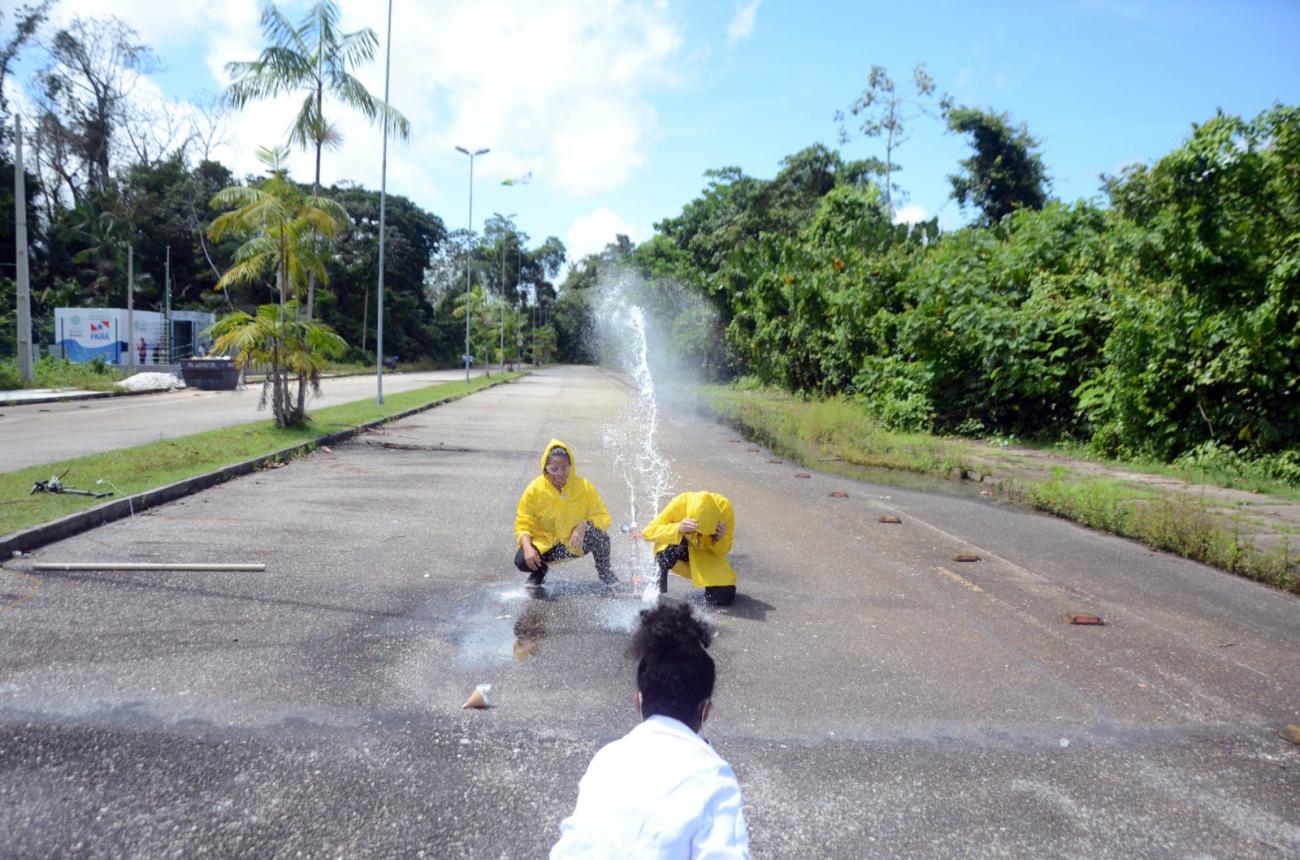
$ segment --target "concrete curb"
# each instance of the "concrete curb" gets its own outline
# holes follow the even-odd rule
[[[62,394],[53,394],[46,396],[19,399],[13,398],[6,398],[0,393],[0,406],[19,406],[121,397],[128,397],[164,393],[171,391],[184,389],[155,389],[144,391],[78,391],[74,393]]]
[[[237,477],[252,473],[272,462],[284,462],[311,451],[320,446],[338,444],[376,427],[399,420],[512,381],[503,379],[494,381],[474,391],[440,399],[433,402],[274,452],[137,494],[117,499],[22,531],[0,536],[0,562],[48,544],[198,492]]]

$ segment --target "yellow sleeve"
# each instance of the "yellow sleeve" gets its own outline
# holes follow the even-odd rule
[[[532,537],[537,534],[538,525],[532,515],[532,485],[530,484],[523,493],[518,504],[514,530],[517,545],[522,545],[521,540],[522,536],[526,534]]]
[[[680,540],[681,536],[678,530],[678,526],[685,517],[687,508],[685,493],[676,497],[649,523],[641,529],[642,534],[646,540],[656,544],[672,544]]]
[[[719,494],[714,494],[714,498],[718,502],[726,528],[725,533],[721,540],[715,542],[711,550],[720,555],[726,555],[731,551],[735,530],[735,522],[734,511],[729,500]]]
[[[611,525],[611,517],[598,492],[592,484],[584,479],[586,486],[587,506],[586,519],[590,520],[593,526],[598,529],[607,531]]]

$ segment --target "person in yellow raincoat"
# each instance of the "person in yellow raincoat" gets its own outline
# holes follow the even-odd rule
[[[518,547],[514,566],[528,574],[528,586],[540,586],[546,577],[550,562],[577,558],[587,553],[592,553],[598,578],[608,586],[619,582],[611,569],[609,529],[611,518],[595,487],[576,473],[576,462],[569,445],[552,438],[541,455],[541,474],[530,482],[520,498],[515,524],[515,534]]]
[[[660,594],[667,592],[667,574],[669,570],[692,581],[694,587],[704,587],[706,603],[723,606],[733,603],[736,591],[736,575],[727,558],[733,544],[735,524],[733,508],[729,500],[718,493],[699,491],[682,493],[676,497],[648,524],[637,533],[641,538],[653,543],[659,575]]]

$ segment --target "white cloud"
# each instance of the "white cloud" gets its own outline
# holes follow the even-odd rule
[[[893,218],[894,224],[906,223],[913,224],[928,221],[933,216],[923,207],[918,205],[912,204],[900,208],[895,211]]]
[[[564,240],[570,263],[575,263],[587,255],[600,252],[620,234],[628,236],[634,244],[648,238],[642,229],[625,221],[621,216],[606,207],[599,207],[591,212],[575,218],[565,235]]]
[[[157,51],[165,47],[168,42],[177,39],[188,39],[215,18],[221,18],[226,4],[217,0],[85,0],[61,0],[53,9],[51,20],[56,26],[63,26],[76,17],[118,18],[136,31],[144,42]]]
[[[736,3],[736,10],[728,26],[728,47],[733,47],[739,42],[751,37],[755,26],[757,10],[762,0],[749,0]]]
[[[489,147],[492,153],[476,162],[476,176],[487,181],[532,170],[537,179],[574,198],[616,189],[646,160],[649,146],[658,136],[658,120],[647,96],[652,89],[677,86],[677,56],[685,38],[674,10],[661,0],[575,0],[561,4],[538,4],[520,0],[460,0],[432,7],[409,5],[395,11],[390,100],[411,120],[411,143],[390,147],[390,170],[407,194],[429,205],[439,195],[424,166],[431,155],[455,157],[454,146]],[[334,105],[332,118],[345,143],[323,159],[325,183],[344,177],[375,187],[379,180],[378,131],[354,112]],[[255,58],[261,46],[254,0],[232,0],[207,19],[210,70],[223,76],[226,61]],[[257,170],[251,156],[257,145],[281,141],[302,99],[288,97],[247,107],[236,120],[231,160],[239,172]],[[371,27],[384,39],[383,5],[356,0],[342,0],[343,30]],[[383,44],[375,62],[358,70],[358,76],[377,96],[383,93]],[[303,153],[292,162],[296,175],[313,171],[312,160]]]
[[[475,162],[477,187],[532,170],[535,184],[575,199],[617,190],[647,161],[661,128],[651,100],[656,92],[681,86],[689,58],[684,57],[685,23],[681,0],[576,0],[541,4],[524,0],[449,0],[436,4],[398,4],[394,11],[390,101],[411,120],[411,140],[389,142],[389,187],[438,212],[459,204],[465,192],[463,162],[453,147],[490,147],[491,153]],[[212,91],[227,85],[226,63],[256,58],[263,46],[259,0],[62,0],[59,24],[78,14],[120,18],[163,54],[183,46],[206,64]],[[231,116],[225,144],[212,154],[240,176],[263,172],[255,154],[259,146],[282,145],[303,97],[298,95],[252,104]],[[356,112],[327,101],[326,112],[343,142],[322,158],[322,180],[326,185],[346,179],[377,189],[380,179],[380,131]],[[385,4],[359,0],[340,0],[343,32],[371,27],[381,39],[376,59],[355,71],[363,83],[376,96],[384,93]],[[295,178],[310,179],[315,167],[311,153],[294,151],[289,164]],[[300,19],[304,4],[280,2],[292,21]]]

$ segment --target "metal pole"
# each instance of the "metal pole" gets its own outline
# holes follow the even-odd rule
[[[133,307],[134,293],[133,245],[128,245],[128,327],[128,366],[134,367],[136,363],[136,353],[134,341],[135,334],[134,323],[134,311]]]
[[[505,369],[504,332],[505,284],[504,261],[505,251],[505,247],[503,242],[501,253],[501,294],[500,298],[501,302],[501,317],[499,346],[500,358],[500,371],[504,373]]]
[[[171,317],[171,291],[170,268],[170,247],[169,244],[166,248],[165,267],[165,301],[163,327],[163,333],[166,351],[167,362],[169,366],[175,362],[176,357],[174,343],[174,330]]]
[[[17,285],[16,289],[17,345],[19,371],[23,382],[29,383],[33,382],[33,350],[30,305],[30,280],[28,258],[27,220],[25,186],[25,172],[23,162],[21,118],[15,114],[15,245]]]
[[[501,249],[499,270],[501,282],[500,297],[502,302],[500,334],[501,372],[505,373],[504,330],[505,277],[504,265],[505,249],[504,238]],[[500,213],[493,213],[496,217],[504,222],[508,222],[516,216],[516,213],[511,213],[503,217]]]
[[[466,383],[470,381],[470,327],[471,305],[471,280],[472,246],[466,260],[466,278],[467,282],[465,308],[466,322],[465,352],[464,357],[466,376]],[[473,178],[474,160],[476,156],[488,153],[490,149],[484,148],[471,152],[462,146],[455,146],[457,150],[469,156],[470,160],[469,185],[469,237],[472,244],[473,237],[473,220],[472,216],[473,202]]]
[[[377,307],[377,332],[376,345],[377,357],[376,380],[376,405],[383,405],[383,325],[386,213],[386,174],[388,131],[389,120],[385,115],[383,125],[383,138],[381,168],[381,191],[380,202]],[[389,88],[391,61],[391,42],[392,0],[388,1],[386,47],[384,104],[389,105]]]

